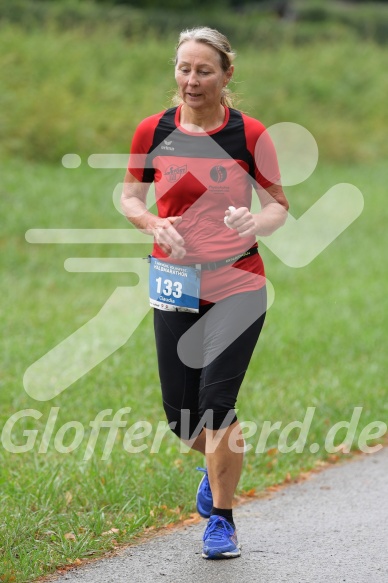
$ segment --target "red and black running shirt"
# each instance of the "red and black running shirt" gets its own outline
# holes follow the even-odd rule
[[[146,118],[137,126],[132,142],[128,170],[137,180],[147,183],[154,183],[157,208],[159,217],[182,216],[182,221],[177,228],[185,242],[186,256],[181,260],[168,260],[180,264],[204,263],[228,258],[243,252],[257,244],[255,237],[241,238],[236,231],[226,227],[224,223],[225,210],[230,206],[251,208],[252,189],[258,190],[280,182],[280,175],[275,149],[263,123],[235,109],[225,107],[225,119],[221,126],[209,132],[190,132],[180,125],[180,105]],[[263,264],[260,255],[253,255],[238,262],[234,268],[230,266],[220,268],[214,271],[203,270],[201,284],[201,297],[207,301],[216,301],[235,293],[257,289],[265,284]],[[152,253],[155,257],[169,259],[155,242]]]

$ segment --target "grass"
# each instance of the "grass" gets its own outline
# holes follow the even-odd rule
[[[110,30],[109,43],[101,43],[101,37],[109,34],[106,30],[87,35],[78,29],[62,32],[35,29],[26,34],[22,28],[3,25],[0,43],[0,65],[3,89],[0,96],[0,125],[3,137],[0,153],[40,162],[45,161],[56,163],[68,152],[75,152],[84,157],[95,152],[127,152],[131,136],[139,120],[168,106],[175,85],[172,59],[176,37],[168,38],[163,42],[153,37],[145,37],[141,43],[127,41]],[[387,46],[377,46],[372,42],[359,42],[347,34],[329,42],[311,42],[307,46],[292,46],[292,29],[277,30],[278,45],[254,47],[237,45],[235,81],[231,88],[243,97],[243,109],[268,125],[282,121],[292,121],[306,126],[319,141],[321,155],[334,162],[368,162],[388,156],[384,129],[387,125],[386,97],[388,90],[387,76],[383,74],[387,58]]]
[[[176,438],[168,433],[162,440],[159,453],[150,453],[158,422],[164,419],[159,392],[150,313],[128,343],[59,396],[47,402],[36,402],[26,394],[21,383],[24,370],[37,358],[94,316],[116,287],[130,284],[127,274],[70,274],[63,269],[63,261],[70,256],[143,256],[147,248],[128,249],[124,246],[30,245],[24,239],[25,230],[32,227],[123,228],[126,224],[111,203],[111,192],[122,174],[117,171],[96,171],[83,166],[75,170],[11,160],[4,167],[1,199],[8,222],[1,239],[2,252],[2,366],[0,400],[2,425],[17,411],[33,409],[42,415],[37,419],[24,417],[16,423],[11,436],[15,444],[27,443],[23,430],[37,430],[35,445],[28,452],[15,454],[1,448],[1,515],[2,581],[28,581],[58,566],[100,553],[132,539],[145,528],[168,523],[193,511],[197,477],[194,468],[202,459],[196,452],[181,453]],[[272,485],[311,467],[330,456],[322,447],[329,428],[339,421],[349,421],[355,407],[363,407],[353,446],[362,430],[370,421],[387,421],[384,336],[387,301],[382,290],[382,251],[385,247],[385,164],[376,164],[371,168],[323,164],[305,184],[288,189],[293,212],[296,217],[335,182],[351,181],[363,191],[366,206],[362,216],[309,266],[296,270],[285,267],[261,244],[269,275],[277,293],[238,402],[240,419],[257,423],[258,432],[247,440],[254,448],[248,454],[238,493]],[[264,421],[282,421],[282,430],[289,421],[303,420],[307,407],[316,407],[304,452],[281,454],[277,447],[279,431],[274,431],[261,455],[254,453]],[[91,459],[83,460],[90,433],[90,422],[105,408],[117,412],[121,407],[132,407],[123,417],[127,424],[119,432],[109,458],[101,460],[109,430],[102,427]],[[72,453],[58,453],[54,441],[59,429],[74,419],[84,426],[84,439]],[[133,443],[147,446],[143,453],[128,453],[123,446],[123,433],[138,420],[148,421],[153,428],[149,436]],[[52,407],[58,407],[58,415],[46,453],[38,453]],[[63,438],[64,452],[75,436],[71,429]],[[312,455],[308,445],[319,442],[321,451]],[[336,446],[344,439],[344,430],[337,435]],[[294,431],[289,438],[289,445],[298,436]]]

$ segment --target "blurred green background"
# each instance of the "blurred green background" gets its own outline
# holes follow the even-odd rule
[[[92,421],[101,410],[131,407],[127,428],[142,419],[154,426],[164,418],[157,375],[151,313],[124,346],[52,401],[39,402],[26,395],[22,375],[33,362],[96,315],[116,287],[134,285],[129,273],[69,273],[62,267],[67,257],[143,257],[151,245],[32,245],[24,240],[28,228],[58,228],[125,229],[129,225],[112,204],[112,193],[123,177],[123,169],[97,170],[87,166],[88,155],[95,153],[128,153],[134,129],[140,120],[169,106],[174,87],[172,56],[181,29],[204,25],[218,28],[229,37],[237,54],[232,90],[238,95],[240,108],[268,125],[284,121],[302,124],[316,137],[320,155],[317,169],[306,182],[286,189],[293,215],[298,218],[334,184],[349,181],[362,191],[365,203],[363,214],[315,260],[303,269],[287,268],[261,243],[267,274],[277,294],[238,401],[240,420],[255,421],[260,431],[265,421],[302,421],[308,407],[316,407],[308,441],[320,444],[320,451],[282,454],[277,448],[279,431],[269,437],[264,454],[255,454],[258,434],[248,440],[255,447],[247,454],[238,496],[291,480],[317,465],[343,457],[340,449],[334,456],[323,447],[328,429],[339,421],[349,421],[355,407],[363,407],[352,450],[358,450],[357,438],[368,422],[387,422],[386,354],[387,298],[385,292],[386,211],[388,92],[388,2],[294,1],[290,2],[184,1],[91,2],[80,0],[0,0],[0,108],[1,308],[0,430],[16,412],[32,408],[42,415],[38,418],[24,417],[16,423],[11,436],[15,444],[26,444],[29,429],[36,432],[35,446],[24,453],[13,453],[0,446],[0,581],[28,582],[61,566],[75,564],[134,539],[146,529],[154,529],[188,518],[194,511],[198,479],[195,466],[204,462],[196,452],[181,453],[175,436],[166,434],[158,454],[149,453],[154,433],[144,441],[148,449],[133,455],[123,449],[124,428],[120,429],[109,459],[101,459],[108,433],[103,427],[92,458],[83,460]],[[62,454],[53,441],[60,427],[75,420],[83,425],[86,435],[78,448],[70,451],[74,432],[64,434]],[[60,409],[47,452],[38,451],[52,406]],[[66,153],[76,153],[82,159],[79,168],[65,169],[60,161]],[[337,445],[345,438],[345,431],[338,432]]]
[[[221,29],[230,39],[238,54],[234,89],[241,94],[243,109],[268,124],[282,120],[292,120],[306,126],[319,140],[320,153],[336,160],[370,160],[386,155],[387,142],[385,138],[387,77],[384,73],[388,35],[387,3],[307,2],[265,2],[249,3],[218,0],[209,10],[203,2],[169,2],[162,6],[157,2],[148,0],[149,10],[138,8],[145,2],[100,2],[96,4],[86,0],[16,0],[11,3],[0,0],[2,90],[0,96],[1,153],[23,157],[30,160],[58,162],[64,153],[71,151],[84,155],[101,151],[127,151],[130,137],[139,119],[169,105],[169,91],[174,88],[173,69],[171,62],[178,33],[183,28],[205,24]]]

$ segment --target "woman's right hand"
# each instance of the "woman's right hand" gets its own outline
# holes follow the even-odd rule
[[[186,255],[186,251],[184,247],[185,242],[181,235],[177,231],[175,227],[179,225],[182,220],[182,216],[174,216],[176,217],[158,218],[152,228],[152,231],[156,242],[162,250],[165,253],[173,259],[181,259]]]

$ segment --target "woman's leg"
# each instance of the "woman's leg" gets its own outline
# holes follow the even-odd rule
[[[240,387],[264,323],[266,304],[266,289],[255,292],[241,293],[223,300],[213,307],[205,316],[206,320],[204,339],[205,355],[218,355],[204,367],[201,376],[201,386],[199,396],[199,407],[200,417],[209,412],[210,422],[206,424],[206,441],[205,450],[208,473],[213,499],[213,506],[219,509],[231,509],[233,496],[240,478],[244,454],[244,442],[234,409]],[[249,321],[252,313],[258,316],[254,323],[249,325],[239,336],[229,343],[236,329],[244,320]],[[219,343],[226,347],[219,353]]]
[[[192,447],[204,453],[205,449],[205,434],[200,425],[200,419],[198,413],[198,397],[200,381],[201,368],[188,367],[180,358],[177,351],[177,345],[180,339],[201,317],[212,305],[201,307],[199,314],[180,312],[154,310],[154,326],[158,365],[164,409],[171,429],[176,435],[191,446],[194,442],[198,443]],[[202,354],[202,341],[193,348],[193,352],[200,349]],[[194,432],[198,426],[198,432]]]
[[[264,322],[266,299],[265,288],[257,292],[249,292],[232,296],[216,305],[206,306],[199,315],[183,313],[155,311],[155,333],[164,407],[172,429],[188,446],[206,455],[206,459],[214,504],[218,508],[231,508],[233,496],[241,474],[244,444],[234,409],[239,389]],[[197,362],[207,362],[206,366],[194,368],[184,364],[176,351],[180,340],[197,323],[197,332],[190,342],[190,355],[195,354]],[[258,313],[258,318],[236,339],[228,345],[228,334],[232,335],[245,316],[253,312]],[[190,422],[188,427],[182,427],[182,409],[190,410]],[[200,429],[198,423],[205,418],[206,429]],[[221,343],[222,352],[212,360],[212,354],[216,354]],[[200,432],[192,433],[197,428]]]
[[[183,439],[181,436],[181,440],[189,447],[205,455],[206,443],[206,433],[205,429],[202,429],[198,436],[195,438],[189,440]]]
[[[244,442],[241,432],[240,426],[238,420],[231,425],[224,429],[217,430],[223,436],[215,448],[209,447],[206,453],[206,460],[213,499],[213,506],[220,509],[231,509],[234,494],[238,484],[241,475],[244,453]],[[207,443],[212,443],[217,432],[214,430],[206,429]]]

